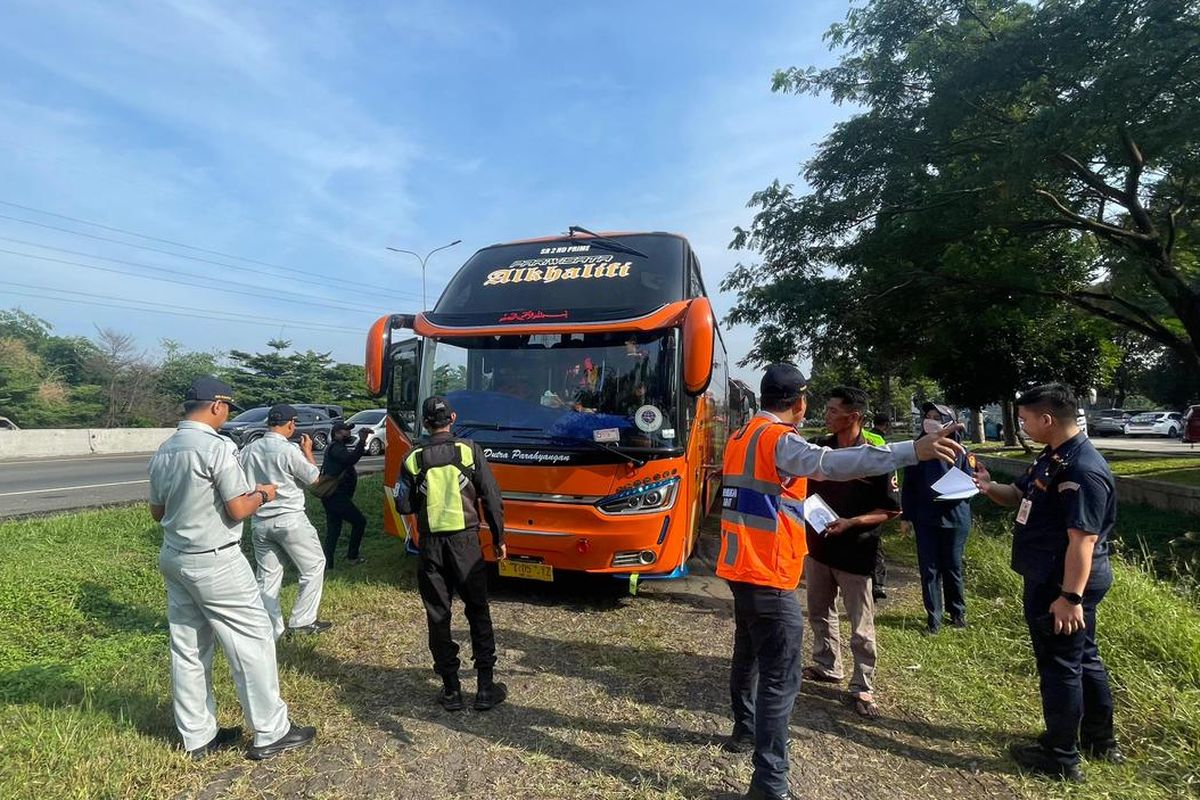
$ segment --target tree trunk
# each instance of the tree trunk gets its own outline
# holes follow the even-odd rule
[[[1012,400],[1006,399],[1001,402],[1002,411],[1004,443],[1006,447],[1014,447],[1018,445],[1016,416],[1015,411],[1015,405]]]
[[[972,443],[986,443],[986,431],[984,427],[984,421],[983,412],[981,407],[972,407],[971,412],[972,427],[971,436]]]

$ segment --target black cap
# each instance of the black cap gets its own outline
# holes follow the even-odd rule
[[[795,365],[784,363],[768,365],[760,384],[760,398],[778,401],[794,401],[800,397],[808,382],[803,373]]]
[[[331,427],[331,434],[344,430],[348,431],[352,431],[355,426],[347,422],[346,420],[340,418],[333,421]]]
[[[228,404],[231,409],[238,411],[244,410],[232,400],[233,389],[229,385],[213,376],[202,376],[193,380],[185,395],[185,402],[198,401],[222,401]]]
[[[281,426],[298,417],[298,412],[293,406],[286,404],[278,404],[271,407],[268,412],[267,419],[267,424],[272,427]]]
[[[435,395],[428,398],[422,404],[422,417],[424,422],[435,428],[440,428],[450,424],[453,410],[448,402],[444,397]]]

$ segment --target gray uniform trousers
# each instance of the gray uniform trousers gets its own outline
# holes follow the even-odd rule
[[[188,554],[165,546],[160,550],[159,567],[166,583],[171,655],[171,670],[175,718],[186,750],[196,749],[208,743],[217,734],[216,706],[212,686],[212,663],[215,641],[219,641],[228,661],[248,728],[253,731],[255,747],[273,743],[285,735],[290,727],[286,705],[280,697],[275,646],[270,620],[263,606],[261,593],[249,564],[237,546]]]
[[[804,569],[808,618],[812,629],[812,656],[817,669],[827,677],[839,679],[843,677],[840,648],[841,641],[836,599],[840,591],[849,618],[854,669],[849,685],[850,692],[873,692],[877,653],[874,623],[874,601],[870,575],[859,575],[830,567],[806,555]]]
[[[290,627],[295,628],[309,625],[316,621],[323,588],[325,557],[319,535],[302,511],[261,519],[255,517],[251,522],[252,542],[257,564],[257,577],[265,608],[270,618],[275,638],[279,639],[286,631],[279,599],[284,571],[284,555],[294,563],[299,573],[299,591],[290,616]]]

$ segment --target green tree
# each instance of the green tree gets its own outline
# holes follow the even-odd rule
[[[807,310],[828,308],[829,278],[875,273],[874,296],[889,299],[874,310],[896,310],[898,292],[911,307],[938,306],[943,287],[960,286],[993,303],[1010,303],[1017,297],[1039,298],[1115,324],[1172,350],[1191,369],[1200,368],[1200,278],[1195,251],[1200,161],[1200,6],[1181,0],[970,0],[872,0],[830,29],[827,39],[843,53],[836,67],[780,70],[774,77],[776,91],[825,94],[862,110],[830,133],[804,171],[811,191],[804,196],[777,182],[751,198],[758,211],[749,230],[737,229],[734,245],[756,249],[763,263],[738,267],[725,283],[741,295],[730,320],[760,323],[755,359],[799,346],[791,318]],[[788,295],[801,306],[789,312],[779,304]],[[812,319],[819,334],[827,320],[819,314]]]

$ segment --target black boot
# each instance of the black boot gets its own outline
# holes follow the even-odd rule
[[[458,677],[456,675],[443,678],[444,684],[443,690],[437,695],[437,701],[446,711],[461,711],[465,706]]]
[[[473,706],[474,710],[486,711],[503,702],[507,695],[506,685],[502,683],[495,683],[492,669],[479,669],[477,694]]]

